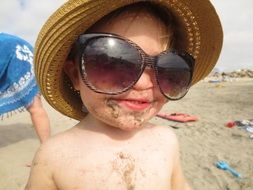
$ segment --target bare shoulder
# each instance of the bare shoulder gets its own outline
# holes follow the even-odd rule
[[[153,134],[158,137],[159,137],[159,139],[165,143],[168,143],[173,146],[178,146],[178,140],[176,135],[174,131],[170,127],[166,126],[162,126],[156,125],[158,126],[150,125],[149,129],[150,128],[152,132],[152,134]]]
[[[64,144],[66,144],[69,134],[67,133],[63,133],[49,139],[44,143],[40,146],[35,155],[32,163],[31,170],[28,182],[26,186],[26,190],[45,190],[43,189],[51,190],[55,190],[58,188],[57,187],[54,180],[54,173],[60,160],[62,160],[62,155],[64,154],[63,149],[64,151]]]
[[[169,126],[158,125],[156,126],[154,126],[153,129],[159,131],[163,132],[164,133],[166,134],[164,135],[171,135],[175,137],[176,139],[176,135],[172,128],[168,127]]]
[[[61,152],[61,148],[59,148],[63,146],[60,146],[67,142],[68,134],[68,133],[63,132],[65,133],[60,133],[55,136],[53,136],[46,141],[46,142],[42,144],[38,150],[36,155],[40,157],[43,156],[45,156],[49,158],[53,159],[53,155],[60,153]],[[53,153],[55,154],[52,155],[52,153]]]
[[[44,159],[49,161],[54,164],[54,162],[58,162],[59,160],[68,148],[70,148],[71,144],[72,143],[74,138],[73,135],[72,129],[66,131],[56,134],[58,135],[53,136],[46,141],[46,142],[41,145],[36,154],[35,159],[37,158],[41,160]]]

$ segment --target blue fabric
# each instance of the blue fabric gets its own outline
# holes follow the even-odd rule
[[[22,39],[16,36],[11,35],[4,33],[0,33],[0,116],[4,114],[18,109],[22,109],[30,105],[35,97],[39,91],[35,78],[33,67],[33,47],[29,43]]]

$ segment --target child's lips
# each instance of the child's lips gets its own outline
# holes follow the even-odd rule
[[[114,101],[118,102],[119,105],[127,108],[134,111],[140,111],[145,109],[151,106],[151,101],[140,99],[114,99]]]

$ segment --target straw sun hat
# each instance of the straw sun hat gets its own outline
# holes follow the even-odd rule
[[[82,103],[78,93],[73,88],[63,71],[63,66],[71,48],[71,46],[80,34],[81,34],[102,17],[119,8],[134,3],[145,0],[70,0],[62,6],[49,18],[40,31],[35,47],[35,73],[42,93],[51,106],[63,114],[78,120],[82,119],[86,115],[82,111]],[[155,2],[168,8],[179,24],[180,30],[182,30],[186,46],[186,51],[193,55],[196,61],[192,84],[194,84],[208,75],[216,63],[222,47],[223,35],[221,24],[218,15],[209,0],[155,0]]]

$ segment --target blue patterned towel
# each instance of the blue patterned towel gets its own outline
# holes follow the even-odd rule
[[[3,114],[10,113],[16,110],[21,110],[30,105],[35,97],[39,92],[37,84],[35,78],[33,68],[33,48],[30,44],[19,37],[3,33],[0,33],[0,116],[4,117]]]

